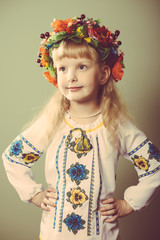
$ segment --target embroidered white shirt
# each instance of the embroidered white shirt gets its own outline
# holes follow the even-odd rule
[[[51,208],[50,212],[43,212],[41,223],[40,235],[42,240],[53,240],[74,239],[78,240],[87,239],[105,240],[110,239],[114,240],[118,239],[119,228],[117,222],[112,223],[108,223],[104,221],[106,217],[102,217],[98,209],[102,200],[112,196],[115,190],[116,180],[116,169],[119,156],[121,155],[132,162],[137,172],[139,178],[139,182],[136,186],[132,186],[127,189],[124,194],[124,198],[132,206],[134,210],[138,210],[148,205],[154,193],[159,186],[160,180],[160,152],[143,133],[128,121],[120,127],[120,132],[118,142],[119,147],[115,149],[110,142],[109,133],[103,124],[101,115],[93,124],[80,125],[75,122],[66,114],[64,121],[53,138],[46,155],[45,172],[46,180],[48,185],[56,188],[58,196],[56,203],[56,208]],[[23,201],[28,202],[38,192],[43,190],[42,185],[35,182],[31,169],[32,165],[39,159],[43,151],[38,136],[31,135],[30,128],[16,138],[3,154],[4,164],[8,177],[11,183],[15,188]]]

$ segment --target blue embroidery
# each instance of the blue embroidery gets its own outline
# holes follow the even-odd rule
[[[9,151],[9,155],[11,156],[15,155],[13,156],[18,156],[21,152],[22,154],[22,149],[24,148],[22,144],[22,141],[21,140],[17,140],[13,142],[10,147]]]
[[[72,164],[68,170],[67,171],[68,174],[72,181],[73,182],[75,181],[78,186],[81,182],[82,181],[86,179],[88,179],[89,170],[85,168],[87,167],[82,164],[79,164],[77,161],[76,164]]]
[[[153,158],[157,160],[159,163],[160,161],[160,152],[156,147],[154,144],[150,143],[149,144],[149,150],[148,151],[149,155],[149,159],[153,159]]]
[[[56,186],[57,194],[59,197],[59,191],[58,187],[60,179],[60,174],[58,166],[59,154],[60,148],[61,148],[65,138],[65,136],[63,136],[61,143],[58,148],[57,150],[56,157],[56,168],[58,175]],[[56,207],[55,208],[55,213],[53,225],[53,229],[55,229],[56,222],[57,210],[57,199],[55,202]]]
[[[99,235],[100,234],[99,221],[99,217],[98,210],[96,210],[96,234]]]
[[[74,232],[72,233],[77,234],[78,230],[84,229],[86,227],[82,226],[85,224],[85,220],[82,219],[81,216],[74,213],[70,213],[72,214],[68,214],[66,218],[65,217],[64,222],[68,228],[68,230]]]
[[[25,166],[26,167],[31,168],[29,166],[22,163],[16,161],[12,159],[5,153],[4,152],[4,157],[5,155],[6,159],[13,163]]]
[[[136,152],[146,144],[149,140],[148,138],[139,145],[137,146],[139,147],[137,147],[132,151],[129,153],[127,154],[130,156]]]
[[[139,174],[139,178],[140,178],[151,175],[151,174],[155,173],[160,170],[160,164],[158,167],[153,170],[150,171],[144,174],[140,175]]]
[[[99,235],[100,233],[99,219],[98,208],[96,211],[96,234]],[[100,175],[100,183],[99,196],[101,195],[102,187],[102,181],[101,172]],[[98,152],[98,159],[99,157],[99,146],[98,137],[96,137],[96,140]]]
[[[40,155],[43,153],[41,152],[35,147],[25,138],[21,135],[20,134],[21,139],[30,147],[36,152]]]
[[[62,230],[62,226],[63,214],[64,204],[65,196],[66,180],[66,164],[67,156],[68,148],[65,148],[63,162],[63,180],[62,195],[61,207],[60,212],[59,223],[59,227],[58,231],[61,232]]]
[[[94,191],[95,175],[95,169],[94,154],[94,150],[93,152],[92,166],[91,175],[90,190],[89,206],[88,213],[88,219],[87,234],[89,236],[91,236],[91,227],[92,213],[93,197],[94,193],[93,195]]]

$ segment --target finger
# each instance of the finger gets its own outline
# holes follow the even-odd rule
[[[44,204],[52,207],[56,207],[55,202],[56,201],[51,198],[44,198],[43,201]]]
[[[42,201],[41,206],[41,208],[46,211],[50,211],[50,209],[51,208],[47,207],[47,205],[45,205]]]
[[[46,195],[47,199],[48,198],[58,199],[58,196],[56,192],[55,193],[51,192],[47,192]]]
[[[102,204],[110,204],[115,202],[115,199],[113,198],[107,198],[109,199],[102,200]]]
[[[113,210],[101,212],[101,215],[104,216],[112,216],[117,215],[117,211],[118,210],[114,209]]]
[[[104,206],[99,208],[100,211],[102,212],[112,210],[112,209],[116,209],[116,204],[115,203],[113,204],[107,204]]]
[[[119,215],[115,215],[112,217],[108,218],[105,220],[107,223],[111,223],[117,220],[118,216]]]
[[[56,193],[57,192],[55,188],[51,187],[47,187],[47,190],[45,191],[50,192]]]

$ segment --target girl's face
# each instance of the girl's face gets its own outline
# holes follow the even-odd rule
[[[99,65],[96,63],[92,61],[87,58],[73,58],[65,57],[63,58],[55,61],[55,65],[57,69],[57,75],[58,87],[60,91],[70,102],[75,101],[81,103],[92,102],[96,100],[97,102],[97,98],[99,87],[100,75]]]

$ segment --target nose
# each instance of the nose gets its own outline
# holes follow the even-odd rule
[[[77,82],[78,81],[77,77],[76,72],[75,70],[72,70],[68,71],[68,77],[67,75],[68,82]]]

